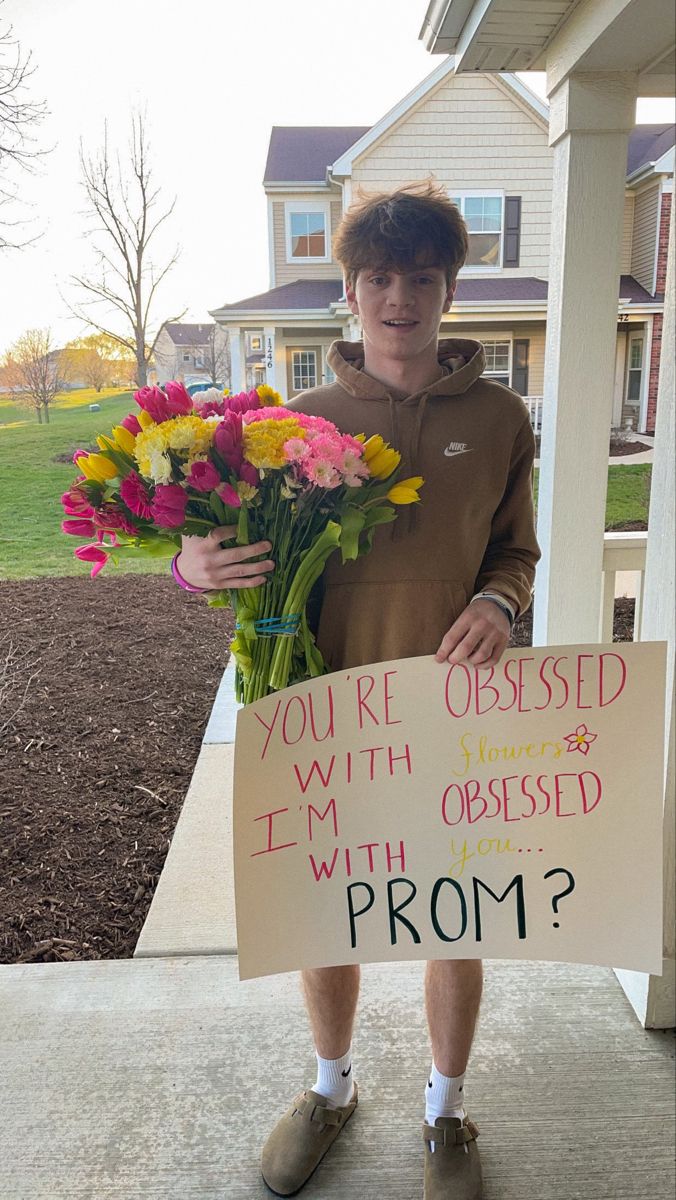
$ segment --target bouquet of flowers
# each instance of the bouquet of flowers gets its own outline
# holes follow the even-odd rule
[[[223,545],[244,545],[267,539],[272,543],[277,567],[264,585],[206,593],[207,603],[216,607],[233,606],[237,626],[231,649],[236,659],[236,695],[245,704],[297,682],[322,674],[327,670],[308,625],[306,607],[311,588],[321,574],[329,555],[340,547],[343,563],[369,551],[376,526],[396,518],[396,505],[418,502],[422,477],[396,482],[401,455],[381,438],[343,435],[330,421],[285,409],[278,394],[266,385],[234,396],[211,389],[192,398],[180,382],[167,382],[163,389],[145,386],[134,394],[140,409],[98,440],[99,453],[76,450],[73,460],[81,473],[61,499],[66,513],[63,532],[95,540],[74,550],[77,558],[91,563],[93,579],[110,558],[117,565],[121,556],[172,556],[181,548],[181,534],[206,536],[214,526],[236,525],[236,537]]]

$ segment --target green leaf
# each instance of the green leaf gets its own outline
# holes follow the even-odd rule
[[[219,524],[226,524],[224,504],[215,491],[212,491],[209,496],[209,501],[211,509]]]
[[[368,529],[379,524],[391,522],[396,519],[397,515],[396,507],[390,505],[385,506],[375,506],[367,511],[364,528]]]
[[[237,536],[236,540],[238,545],[248,545],[250,541],[249,536],[248,510],[246,501],[243,501],[238,515],[237,530]]]
[[[360,508],[349,507],[342,516],[340,524],[341,528],[340,542],[343,562],[358,558],[358,543],[359,535],[364,527],[367,515]]]

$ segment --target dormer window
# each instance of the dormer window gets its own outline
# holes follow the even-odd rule
[[[286,246],[288,263],[299,263],[326,262],[330,261],[329,233],[329,210],[327,204],[320,202],[294,202],[286,202]]]
[[[463,215],[469,233],[469,251],[463,269],[500,269],[503,265],[503,255],[502,251],[504,227],[504,210],[502,193],[490,191],[479,194],[475,193],[457,194],[450,197]]]

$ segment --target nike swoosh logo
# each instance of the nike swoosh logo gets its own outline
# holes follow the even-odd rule
[[[467,448],[469,449],[463,450],[451,451],[447,449],[444,450],[444,455],[448,457],[457,456],[457,455],[472,452],[472,448]]]
[[[428,1080],[428,1086],[430,1089],[433,1085],[431,1080]]]
[[[341,1074],[343,1077],[347,1077],[350,1073],[352,1068],[351,1067],[351,1063],[350,1065],[346,1071],[342,1071]]]

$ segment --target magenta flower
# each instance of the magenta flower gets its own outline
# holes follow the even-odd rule
[[[95,563],[89,575],[93,579],[108,561],[108,555],[99,545],[93,544],[87,546],[77,547],[74,552],[75,556],[81,561],[90,562]]]
[[[121,426],[125,428],[135,435],[136,435],[142,431],[142,427],[134,413],[130,413],[120,422]]]
[[[91,517],[94,511],[89,499],[85,493],[81,491],[75,486],[71,486],[71,488],[61,496],[61,502],[65,512],[68,516]]]
[[[202,401],[196,398],[194,399],[193,406],[195,412],[204,419],[209,416],[214,415],[222,416],[226,413],[225,401],[223,398],[219,400],[210,400]]]
[[[95,528],[93,521],[85,519],[76,519],[74,520],[64,520],[61,524],[61,528],[64,533],[80,537],[90,537],[94,536]]]
[[[256,487],[260,484],[260,476],[258,471],[250,462],[243,461],[237,470],[237,473],[240,480]]]
[[[242,392],[235,395],[225,397],[225,403],[226,411],[240,415],[255,410],[263,411],[261,408],[261,401],[256,389],[252,389],[248,392]]]
[[[146,411],[155,423],[161,423],[174,416],[166,393],[156,386],[147,386],[140,389],[134,394],[134,398],[142,409]]]
[[[120,496],[125,505],[136,515],[148,520],[152,519],[151,498],[147,489],[137,472],[131,471],[122,481],[120,487]]]
[[[229,483],[223,482],[215,489],[216,493],[225,504],[234,507],[241,507],[241,500],[237,492]]]
[[[220,481],[220,476],[216,467],[210,461],[196,461],[192,465],[189,475],[186,478],[187,483],[192,487],[201,492],[209,492],[215,489]]]
[[[131,523],[124,512],[113,503],[109,503],[95,510],[92,520],[94,526],[100,531],[113,533],[116,529],[134,537],[139,533],[138,528]]]
[[[169,528],[182,525],[185,521],[185,512],[188,498],[186,493],[180,485],[174,484],[157,485],[151,507],[151,515],[158,525]]]
[[[215,428],[213,443],[215,449],[227,466],[237,470],[242,461],[243,454],[242,447],[242,419],[240,414],[228,411],[221,422]]]
[[[164,384],[164,389],[167,394],[170,412],[172,416],[187,415],[193,411],[193,402],[183,383],[176,381],[169,381]]]

